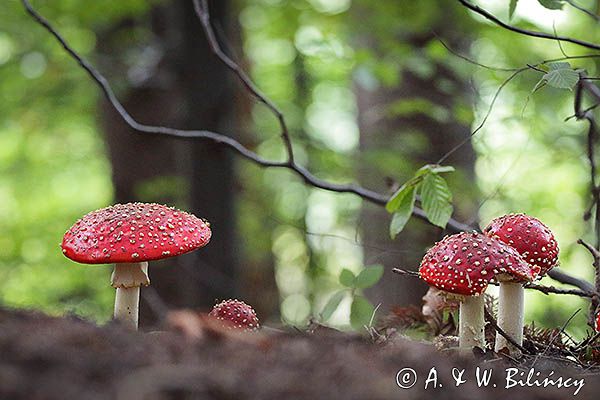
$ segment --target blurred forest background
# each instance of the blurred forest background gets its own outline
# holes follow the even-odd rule
[[[383,264],[387,274],[367,295],[383,314],[396,304],[419,303],[426,288],[414,280],[392,275],[389,270],[396,266],[414,270],[427,247],[443,236],[443,231],[414,218],[394,241],[388,237],[389,214],[351,194],[332,193],[306,186],[297,175],[282,169],[263,169],[211,143],[135,134],[116,116],[87,75],[50,36],[27,16],[18,0],[6,0],[0,18],[0,304],[40,309],[53,314],[75,313],[104,323],[111,314],[114,291],[109,285],[110,266],[82,266],[63,258],[58,245],[65,230],[83,214],[116,202],[147,201],[166,203],[191,211],[213,223],[213,241],[204,249],[168,262],[155,262],[149,267],[154,290],[170,307],[208,308],[216,299],[237,296],[254,305],[262,319],[302,326],[319,314],[334,291],[339,290],[338,275],[343,267],[358,272],[366,265]],[[223,0],[211,2],[216,29],[226,50],[248,70],[260,89],[282,109],[290,127],[298,161],[320,177],[335,182],[355,182],[388,195],[425,163],[434,163],[463,139],[482,121],[497,89],[511,73],[478,67],[450,53],[441,42],[483,64],[516,68],[563,55],[557,43],[516,35],[492,25],[454,2],[432,1],[302,0]],[[264,106],[255,102],[227,69],[210,52],[189,0],[80,2],[71,0],[37,1],[33,3],[76,48],[106,74],[126,107],[141,122],[185,128],[206,128],[231,135],[266,158],[284,158],[277,121]],[[589,253],[575,242],[580,237],[593,241],[591,226],[581,218],[589,203],[589,170],[585,147],[587,124],[564,119],[574,113],[572,92],[549,88],[530,94],[540,77],[534,70],[519,75],[503,89],[483,129],[445,161],[458,170],[446,176],[454,195],[455,217],[462,222],[486,224],[491,218],[510,212],[526,212],[543,220],[556,234],[561,247],[560,266],[567,272],[591,280],[593,275]],[[522,26],[575,37],[598,38],[600,25],[570,6],[551,12],[532,0],[520,0],[512,21]],[[571,334],[583,336],[588,304],[579,298],[527,292],[527,320],[542,326],[560,326],[579,308],[583,308],[570,325]],[[342,328],[348,325],[349,297],[334,314],[331,323]],[[478,1],[494,14],[507,18],[508,1]],[[576,60],[572,64],[597,76],[595,60]],[[142,301],[142,324],[156,318]],[[585,54],[585,50],[564,43],[568,55]],[[595,11],[596,1],[578,0],[579,5]]]

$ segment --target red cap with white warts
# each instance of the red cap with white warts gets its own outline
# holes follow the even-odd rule
[[[595,327],[595,328],[597,332],[600,332],[600,310],[596,316]]]
[[[231,300],[226,300],[214,306],[209,315],[210,316],[225,322],[227,327],[249,331],[253,331],[259,329],[259,321],[253,308],[244,302],[236,299],[229,299]]]
[[[500,241],[475,232],[469,233],[463,232],[458,234],[447,236],[442,240],[434,245],[425,255],[420,265],[419,274],[428,284],[444,291],[456,294],[469,296],[483,293],[492,279],[499,274],[508,274],[520,281],[532,281],[536,275],[535,270],[530,267],[514,249]]]
[[[74,224],[64,235],[61,247],[65,256],[76,262],[91,264],[143,262],[171,257],[192,251],[207,244],[211,236],[210,224],[194,215],[163,205],[147,203],[128,203],[115,205],[88,213]]]
[[[551,269],[557,265],[559,251],[558,244],[549,228],[536,218],[523,214],[510,214],[495,219],[491,221],[484,231],[488,236],[496,238],[516,249],[527,262],[532,265],[538,266],[540,270],[538,274],[539,277],[543,276]]]

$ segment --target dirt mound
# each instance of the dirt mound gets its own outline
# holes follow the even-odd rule
[[[510,396],[535,399],[562,399],[570,397],[577,391],[577,398],[596,398],[600,392],[600,376],[581,368],[565,367],[561,361],[543,357],[528,360],[526,365],[513,366],[505,360],[479,360],[479,379],[487,371],[492,373],[489,382],[477,382],[477,370],[471,361],[459,358],[447,352],[440,353],[430,345],[397,337],[375,344],[372,339],[321,328],[312,333],[284,332],[265,330],[258,334],[235,335],[209,329],[194,338],[175,331],[152,333],[131,332],[117,325],[99,327],[89,322],[73,318],[55,318],[36,313],[0,309],[0,399],[14,400],[61,399],[237,399],[456,399],[498,399]],[[552,381],[545,387],[522,387],[547,382]]]

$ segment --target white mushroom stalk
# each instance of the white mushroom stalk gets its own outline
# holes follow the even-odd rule
[[[111,277],[111,286],[115,288],[116,292],[114,308],[114,318],[125,324],[125,325],[137,330],[139,317],[139,309],[140,287],[145,286],[149,286],[150,282],[148,275],[148,262],[140,262],[138,263],[120,263],[116,264]]]
[[[467,353],[471,352],[474,347],[485,349],[486,345],[485,336],[484,301],[484,294],[476,296],[465,296],[460,300],[459,319],[459,347],[461,351]]]
[[[517,251],[529,268],[529,274],[515,274],[514,266],[508,264],[501,268],[497,277],[500,284],[498,318],[498,327],[521,347],[523,343],[524,313],[524,283],[543,276],[558,263],[559,248],[554,236],[548,227],[536,218],[523,214],[510,214],[492,220],[484,230],[486,235],[498,239]],[[497,333],[494,348],[496,352],[506,351],[516,358],[521,355],[521,350],[510,342],[502,335]]]
[[[508,280],[500,280],[499,285],[498,318],[497,324],[500,329],[520,346],[522,346],[523,342],[524,314],[524,287],[522,283]],[[512,344],[501,334],[496,335],[494,350],[497,352],[507,349],[510,354],[517,357],[521,355],[520,349]]]

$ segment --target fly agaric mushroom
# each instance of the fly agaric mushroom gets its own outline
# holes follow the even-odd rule
[[[595,324],[595,328],[596,332],[600,332],[600,311],[599,311],[596,316]]]
[[[246,331],[256,331],[259,327],[259,321],[253,308],[245,302],[235,299],[231,299],[229,300],[225,300],[214,306],[209,315],[223,322],[226,327],[234,329],[238,329]]]
[[[487,235],[498,239],[517,250],[522,257],[537,271],[538,277],[542,277],[557,264],[559,250],[558,245],[550,229],[536,218],[523,214],[510,214],[492,220],[484,230]],[[498,326],[519,345],[523,343],[524,307],[524,292],[523,281],[501,272],[496,278],[500,283],[498,311]],[[504,336],[497,334],[495,344],[495,351],[498,352],[507,347],[510,354],[519,355],[519,350],[506,340]]]
[[[528,265],[514,249],[497,240],[475,232],[469,233],[463,232],[458,234],[447,236],[428,250],[421,263],[419,270],[419,274],[424,281],[460,300],[459,333],[459,346],[463,351],[468,351],[475,347],[485,349],[484,322],[484,293],[489,283],[499,271],[510,265],[519,279],[532,280],[535,276]]]
[[[115,267],[111,277],[111,284],[116,290],[114,317],[137,329],[140,286],[148,286],[150,282],[147,269],[149,261],[167,258],[190,252],[207,244],[211,236],[210,224],[194,215],[164,205],[144,203],[128,203],[115,205],[91,212],[80,219],[65,233],[61,247],[65,256],[74,261],[86,264],[99,264],[114,263]]]

